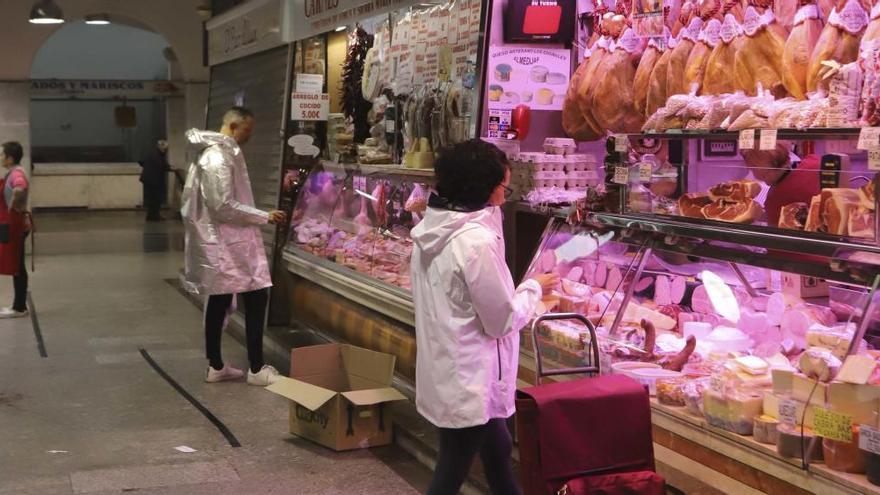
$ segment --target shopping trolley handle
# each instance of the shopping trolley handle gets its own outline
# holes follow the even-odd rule
[[[540,385],[542,377],[577,374],[590,373],[596,374],[600,373],[599,360],[599,350],[598,341],[594,324],[582,314],[576,313],[547,313],[536,318],[533,322],[531,328],[531,335],[536,362],[536,385]],[[537,330],[540,324],[545,321],[552,321],[554,320],[577,320],[584,324],[590,332],[590,343],[593,365],[573,368],[564,368],[556,369],[545,372],[543,368],[543,364]]]

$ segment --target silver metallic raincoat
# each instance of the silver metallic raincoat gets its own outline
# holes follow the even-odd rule
[[[185,262],[184,285],[188,291],[201,295],[241,293],[270,287],[272,282],[259,225],[268,224],[269,214],[254,207],[253,194],[242,150],[232,138],[217,132],[192,129],[185,135],[197,154],[190,166],[182,198],[181,212],[185,227]]]

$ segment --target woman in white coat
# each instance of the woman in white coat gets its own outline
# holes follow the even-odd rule
[[[437,193],[432,195],[424,218],[411,233],[414,244],[411,267],[417,346],[416,384],[418,411],[439,429],[440,448],[433,480],[427,494],[432,495],[458,494],[475,456],[479,452],[493,494],[515,495],[520,492],[512,471],[510,457],[512,445],[506,421],[513,413],[519,350],[519,331],[529,320],[545,288],[555,286],[558,280],[553,274],[527,280],[516,289],[506,263],[500,206],[504,203],[510,176],[509,165],[504,154],[493,145],[476,139],[459,144],[441,155],[435,166]]]

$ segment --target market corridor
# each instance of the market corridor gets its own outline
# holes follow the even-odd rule
[[[32,307],[36,317],[0,321],[0,494],[109,494],[134,492],[148,494],[313,494],[360,493],[409,494],[423,491],[430,473],[393,446],[340,454],[287,434],[287,405],[284,399],[242,382],[205,385],[200,311],[173,286],[182,260],[182,227],[175,221],[145,224],[139,212],[111,213],[43,213],[37,215],[37,267],[31,278]],[[151,367],[148,357],[229,429],[228,438]],[[236,341],[224,336],[223,351],[228,363],[245,365],[246,350]],[[0,278],[0,306],[11,300],[11,279]],[[182,445],[197,450],[188,454],[174,449]],[[46,357],[42,357],[37,336],[42,335]],[[242,445],[233,449],[234,439]]]

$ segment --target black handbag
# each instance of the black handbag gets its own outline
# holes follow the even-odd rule
[[[0,243],[5,244],[9,243],[10,237],[10,227],[9,223],[0,223]]]

